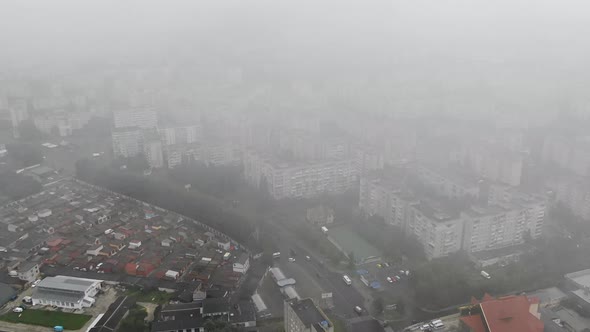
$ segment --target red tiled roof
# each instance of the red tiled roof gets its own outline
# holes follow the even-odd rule
[[[526,296],[509,296],[511,297],[500,298],[496,300],[488,301],[481,303],[481,307],[486,321],[491,332],[541,332],[545,329],[543,323],[529,312],[530,304]]]
[[[473,315],[471,316],[461,317],[461,321],[462,321],[469,327],[472,332],[486,332],[486,329],[482,321],[483,316],[482,318],[480,315]]]

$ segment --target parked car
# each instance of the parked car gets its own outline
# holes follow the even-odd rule
[[[305,258],[307,261],[311,261],[311,257],[309,256],[305,256]]]
[[[354,310],[357,314],[361,315],[363,313],[363,309],[359,306],[355,306]]]
[[[386,278],[387,282],[392,283],[393,283],[393,279],[390,277],[388,277]]]
[[[15,313],[21,313],[25,310],[24,309],[20,307],[16,307],[11,310]]]
[[[35,280],[31,286],[33,288],[34,288],[42,281],[40,280],[36,280],[36,282]]]
[[[290,262],[295,262],[296,261],[295,258],[291,257],[287,260]]]

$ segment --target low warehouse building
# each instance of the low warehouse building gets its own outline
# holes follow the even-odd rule
[[[102,280],[97,280],[71,277],[67,276],[58,276],[54,277],[47,277],[40,282],[35,289],[32,295],[32,301],[33,305],[50,305],[62,308],[79,309],[92,306],[95,301],[94,297],[101,288]]]

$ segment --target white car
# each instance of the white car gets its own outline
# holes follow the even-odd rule
[[[34,282],[33,283],[31,287],[34,288],[41,282],[41,280],[37,280]]]
[[[296,261],[295,258],[291,257],[287,260],[290,262],[295,262]]]
[[[387,282],[392,283],[393,283],[393,281],[391,277],[388,277],[386,278]]]
[[[24,311],[23,308],[19,307],[15,307],[12,311],[16,313],[22,313]]]

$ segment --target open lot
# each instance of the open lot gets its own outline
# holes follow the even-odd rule
[[[383,254],[379,250],[361,237],[350,230],[345,226],[340,226],[329,229],[329,236],[337,242],[347,254],[352,252],[358,262],[370,257],[379,257]]]
[[[0,316],[0,320],[13,323],[19,323],[31,325],[36,325],[48,327],[53,327],[59,325],[69,330],[76,330],[80,329],[89,321],[92,316],[83,314],[75,314],[56,311],[50,311],[34,309],[28,309],[21,313],[15,313],[11,312],[4,315]]]

